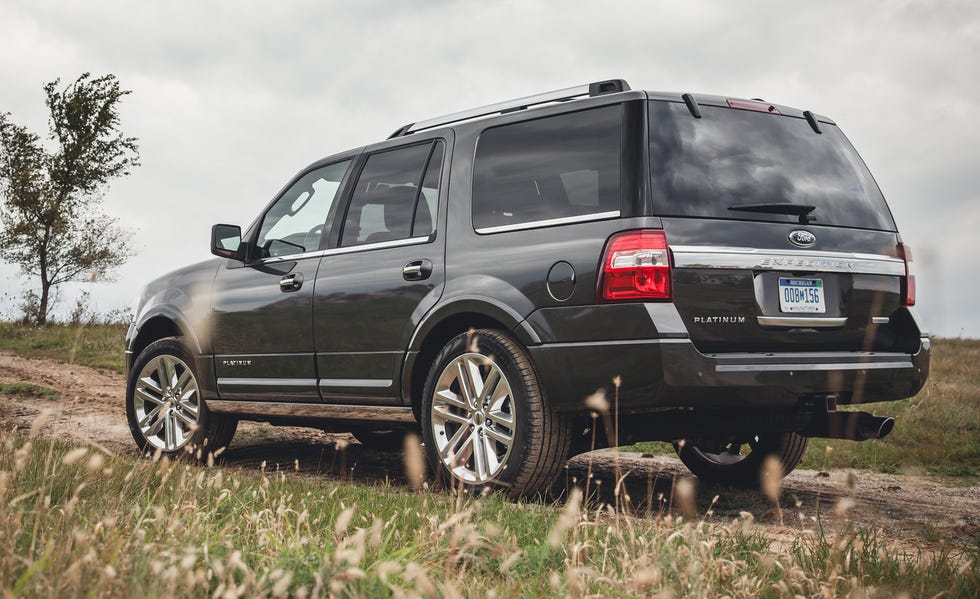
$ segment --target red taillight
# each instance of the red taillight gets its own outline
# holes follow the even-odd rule
[[[671,299],[671,284],[670,261],[666,236],[663,230],[634,230],[616,234],[608,241],[603,258],[602,271],[602,279],[600,285],[600,299],[608,301],[656,299],[665,300]]]
[[[901,289],[902,299],[902,305],[907,306],[914,306],[916,301],[916,286],[915,277],[911,272],[912,254],[911,249],[906,245],[900,242],[897,246],[898,257],[902,258],[905,264],[905,275],[902,279]]]

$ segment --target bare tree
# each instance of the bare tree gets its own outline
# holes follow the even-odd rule
[[[128,233],[118,226],[118,221],[101,211],[99,204],[111,180],[129,174],[130,169],[139,165],[137,138],[124,136],[120,130],[118,107],[122,98],[131,92],[121,89],[114,74],[93,78],[86,73],[64,88],[59,88],[60,79],[44,85],[49,114],[48,150],[39,136],[12,122],[9,113],[0,113],[0,182],[2,194],[0,205],[0,258],[19,266],[26,275],[37,278],[40,284],[35,321],[40,324],[47,322],[53,289],[62,283],[89,279],[94,276],[106,277],[132,255]]]

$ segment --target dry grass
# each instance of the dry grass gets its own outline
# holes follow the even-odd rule
[[[105,455],[93,448],[75,447],[10,433],[0,448],[0,595],[9,596],[403,596],[793,596],[893,596],[899,590],[915,596],[972,596],[980,582],[980,553],[976,547],[949,549],[933,555],[893,555],[875,530],[785,529],[798,541],[774,545],[754,527],[749,513],[733,521],[716,520],[712,513],[695,514],[692,498],[676,497],[674,509],[644,519],[584,501],[576,490],[560,510],[540,503],[512,503],[496,496],[473,497],[445,492],[325,481],[288,472],[235,473],[183,463]]]

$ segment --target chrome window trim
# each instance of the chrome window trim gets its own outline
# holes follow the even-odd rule
[[[617,210],[604,212],[535,221],[531,221],[509,225],[504,225],[489,227],[476,228],[475,232],[479,234],[489,234],[529,229],[570,224],[603,220],[620,217],[621,212]]]
[[[832,272],[905,276],[905,264],[901,259],[879,254],[746,248],[747,247],[690,246],[679,245],[670,247],[673,254],[673,266],[677,268],[764,270]]]
[[[396,240],[327,249],[288,255],[265,258],[247,265],[267,264],[274,263],[289,262],[303,259],[345,254],[357,252],[422,244],[434,241],[435,233],[428,236],[407,238]]]

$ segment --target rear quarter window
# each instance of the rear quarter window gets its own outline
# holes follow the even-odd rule
[[[495,127],[484,131],[479,139],[475,157],[473,187],[473,224],[478,233],[490,233],[516,228],[531,228],[558,219],[567,219],[571,222],[619,215],[623,110],[621,104]]]

